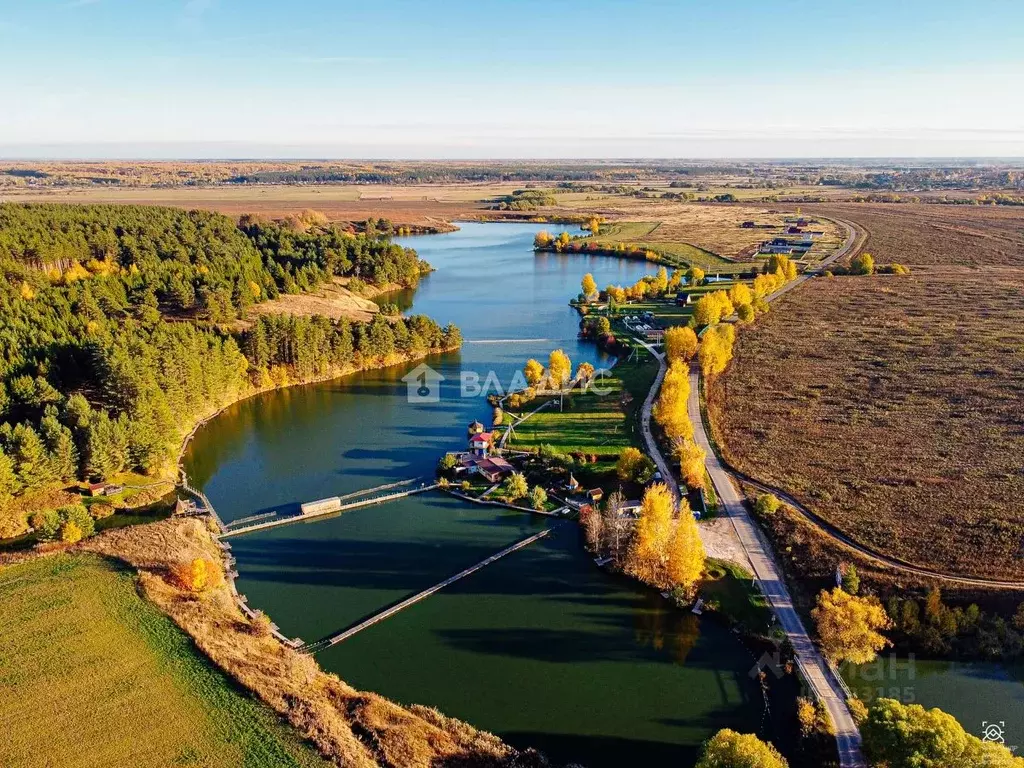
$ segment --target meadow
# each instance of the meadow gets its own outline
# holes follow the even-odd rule
[[[639,347],[633,358],[619,363],[605,376],[598,381],[602,394],[592,391],[565,396],[562,412],[555,405],[532,416],[515,429],[509,448],[531,450],[547,444],[560,452],[580,452],[596,455],[605,459],[616,459],[623,448],[640,445],[641,437],[637,424],[637,413],[657,373],[657,368],[646,351]],[[523,411],[528,412],[536,408],[540,400],[524,404]]]
[[[0,719],[5,725],[0,745],[0,764],[10,768],[38,766],[43,754],[47,768],[108,765],[154,766],[290,766],[314,768],[328,765],[266,706],[241,692],[234,683],[199,655],[188,637],[136,592],[134,576],[126,569],[93,555],[55,555],[8,567],[0,573],[0,634]]]
[[[1024,396],[1024,351],[1019,330],[1024,321],[1024,270],[1001,267],[976,270],[938,266],[906,276],[816,278],[774,304],[771,313],[740,333],[733,364],[709,389],[709,407],[717,439],[729,461],[755,478],[786,490],[812,510],[865,545],[913,563],[951,573],[1004,578],[1024,578],[1019,544],[1024,536],[1024,475],[1020,470],[1024,443],[1019,404]],[[908,263],[933,256],[902,253]]]

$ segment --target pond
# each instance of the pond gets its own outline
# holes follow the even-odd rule
[[[317,656],[322,666],[350,683],[406,703],[423,703],[497,734],[519,747],[537,746],[558,763],[576,761],[596,768],[625,764],[693,764],[698,746],[722,726],[764,734],[761,690],[747,675],[755,660],[734,635],[712,621],[674,610],[657,594],[599,570],[581,548],[576,526],[568,523],[534,545],[510,555]],[[575,363],[608,364],[593,345],[576,339],[579,317],[566,303],[578,293],[582,274],[592,272],[599,285],[634,282],[655,265],[601,256],[532,254],[532,238],[543,224],[464,224],[458,232],[404,239],[437,269],[415,290],[381,299],[460,327],[466,340],[463,351],[426,360],[441,377],[434,402],[410,402],[404,377],[414,364],[268,393],[234,405],[198,431],[185,458],[189,477],[204,489],[226,521],[269,510],[290,511],[302,502],[431,474],[441,452],[463,447],[470,420],[489,422],[490,408],[481,396],[464,397],[460,379],[468,373],[484,381],[491,371],[506,385],[529,356],[544,360],[552,349],[562,347]],[[286,634],[314,642],[450,576],[549,524],[546,519],[464,503],[438,494],[424,494],[332,517],[233,538],[240,576],[237,584],[252,606],[266,611]]]

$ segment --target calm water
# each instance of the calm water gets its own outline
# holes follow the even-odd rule
[[[538,544],[510,556],[318,656],[322,665],[351,683],[407,703],[429,704],[521,745],[542,748],[560,763],[575,760],[594,766],[665,763],[692,764],[697,746],[722,726],[758,732],[762,719],[761,696],[746,675],[754,660],[732,635],[711,622],[668,609],[658,596],[600,572],[580,548],[576,527],[566,526]],[[268,393],[233,406],[198,433],[187,456],[187,470],[228,520],[268,510],[291,511],[301,502],[431,473],[440,452],[464,445],[466,424],[476,417],[487,423],[491,409],[481,397],[459,398],[461,373],[468,371],[485,378],[490,370],[505,384],[528,357],[544,358],[552,348],[563,347],[574,361],[604,362],[592,345],[577,342],[578,315],[566,305],[586,271],[600,284],[633,282],[652,268],[647,264],[604,257],[532,255],[532,238],[542,225],[467,224],[457,233],[405,239],[438,269],[414,291],[383,299],[460,326],[467,341],[462,351],[426,361],[443,376],[438,403],[409,403],[402,378],[413,366],[364,373],[329,382]],[[239,587],[253,606],[266,610],[287,634],[312,641],[343,628],[478,561],[547,524],[531,516],[476,506],[429,494],[232,540],[240,571]]]
[[[870,665],[843,668],[843,675],[851,689],[867,702],[877,697],[892,698],[903,702],[920,704],[927,708],[937,707],[954,716],[967,731],[979,737],[983,736],[983,722],[1006,722],[1006,745],[1024,745],[1024,665],[1009,666],[991,662],[959,662],[899,659],[886,655]]]

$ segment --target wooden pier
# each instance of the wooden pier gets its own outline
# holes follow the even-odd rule
[[[296,514],[283,517],[276,517],[270,520],[258,522],[237,528],[226,529],[223,527],[219,538],[224,539],[261,530],[265,530],[289,524],[316,519],[329,515],[386,502],[400,498],[433,490],[439,487],[437,483],[406,490],[364,498],[333,506],[322,512],[310,512],[306,514]],[[349,497],[371,492],[376,489],[371,489],[367,491],[349,495]],[[402,485],[413,481],[403,481]],[[388,487],[393,487],[399,484],[392,484]]]
[[[419,602],[448,586],[478,571],[505,556],[526,547],[550,534],[556,527],[551,527],[518,542],[494,554],[482,561],[433,586],[406,599],[337,634],[308,645],[299,650],[308,653],[316,653],[333,646]]]
[[[201,491],[192,487],[189,482],[187,477],[182,472],[182,479],[181,484],[182,488],[202,502],[204,510],[215,522],[222,534],[227,531],[227,527],[216,511],[214,507],[206,495]]]

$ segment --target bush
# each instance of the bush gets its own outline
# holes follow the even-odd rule
[[[869,253],[862,253],[852,259],[850,265],[851,273],[857,275],[870,275],[874,273],[875,269],[875,264],[873,256]]]
[[[95,522],[84,505],[78,504],[38,513],[32,515],[31,524],[41,539],[48,540],[54,540],[58,539],[70,543],[76,542],[83,538],[87,538],[95,534]]]
[[[760,516],[769,517],[775,514],[781,506],[780,500],[772,494],[760,494],[755,501],[755,512]]]
[[[172,568],[172,575],[175,582],[180,588],[193,593],[200,593],[218,586],[223,582],[223,575],[220,569],[210,560],[203,558],[196,558],[189,562],[178,564]]]
[[[744,323],[752,322],[755,318],[755,312],[753,308],[750,304],[742,304],[737,310],[737,315],[739,320]]]

